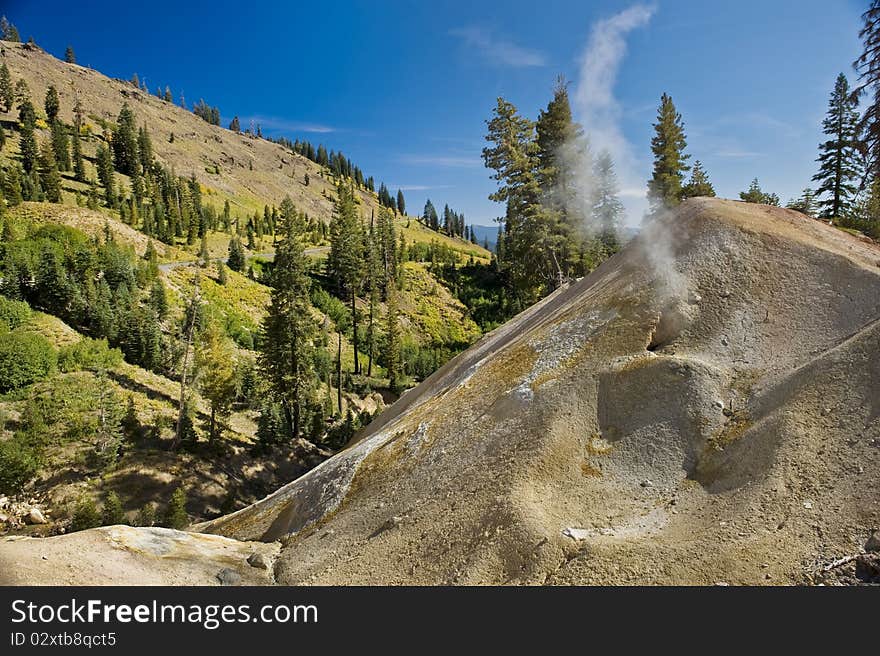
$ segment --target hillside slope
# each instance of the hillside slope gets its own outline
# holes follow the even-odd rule
[[[554,294],[483,339],[408,394],[341,453],[255,505],[193,529],[243,540],[282,541],[273,579],[282,584],[610,584],[773,584],[809,582],[823,564],[858,551],[880,519],[880,395],[880,249],[794,212],[721,200],[693,199],[655,225],[589,277]],[[53,574],[32,566],[40,557],[42,542],[0,542],[0,572],[20,561],[32,583],[57,581]],[[118,548],[95,536],[95,552],[79,559],[105,559],[112,552],[119,580],[142,582],[137,570],[118,557]],[[72,538],[55,538],[53,550]]]
[[[79,96],[86,112],[83,146],[89,176],[95,177],[94,157],[98,137],[117,120],[122,103],[127,102],[134,112],[138,125],[145,124],[152,140],[155,158],[181,175],[195,177],[203,188],[204,200],[220,210],[228,199],[234,216],[249,216],[269,205],[279,205],[284,197],[289,195],[297,209],[323,221],[330,221],[337,181],[329,170],[282,146],[264,139],[209,124],[191,111],[136,88],[129,82],[110,78],[90,68],[64,62],[35,47],[3,41],[0,47],[0,61],[9,67],[13,80],[25,79],[38,115],[43,116],[43,100],[50,85],[55,87],[60,97],[60,120],[73,124],[73,109]],[[431,231],[413,219],[397,216],[399,228],[403,229],[408,242],[427,242],[434,240],[446,244],[464,256],[487,261],[490,254],[480,246]],[[357,189],[362,217],[366,220],[380,208],[376,194],[364,189]],[[85,192],[86,187],[67,176],[64,183],[66,190]],[[0,120],[13,125],[17,122],[17,110],[4,114],[0,111]],[[11,140],[3,150],[8,158],[16,149],[17,138]],[[41,129],[40,138],[49,138],[49,129]]]

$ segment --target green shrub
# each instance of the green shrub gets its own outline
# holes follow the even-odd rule
[[[5,393],[22,387],[45,378],[55,371],[57,363],[57,354],[46,338],[38,334],[21,332],[11,332],[0,335],[0,393]]]
[[[80,531],[100,526],[102,522],[101,516],[92,497],[88,496],[83,496],[77,503],[71,522],[70,531]]]
[[[182,487],[178,487],[172,495],[163,517],[162,525],[167,528],[178,529],[183,529],[190,523],[185,509],[186,495]]]
[[[156,522],[156,512],[154,504],[147,502],[139,511],[135,523],[137,526],[144,527],[152,527]]]
[[[123,509],[120,498],[116,492],[110,492],[106,497],[103,510],[103,525],[107,526],[118,525],[126,523]]]
[[[11,332],[29,320],[31,316],[32,312],[28,304],[22,301],[11,300],[0,294],[0,324],[5,324]]]
[[[41,463],[41,450],[22,434],[16,434],[13,438],[0,442],[0,493],[7,494],[16,494],[36,475]]]
[[[58,366],[61,371],[66,373],[81,370],[91,370],[108,369],[118,366],[123,360],[122,352],[115,348],[110,348],[106,339],[93,339],[86,337],[77,342],[63,347],[58,352]]]

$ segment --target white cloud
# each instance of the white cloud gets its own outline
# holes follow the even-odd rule
[[[435,155],[403,155],[398,159],[403,163],[415,165],[424,165],[451,168],[477,168],[482,166],[482,162],[479,158],[473,157],[457,156]]]
[[[325,125],[306,122],[293,121],[281,118],[261,116],[250,116],[239,119],[243,129],[250,126],[251,122],[258,124],[263,128],[289,132],[326,133],[336,132],[337,128]]]
[[[398,189],[405,192],[410,191],[425,191],[439,189],[447,189],[452,187],[449,185],[432,185],[410,184],[396,184],[392,183],[387,185],[389,190],[393,190]]]
[[[450,30],[450,34],[461,39],[465,45],[479,52],[488,60],[493,63],[513,67],[541,67],[547,65],[547,58],[542,52],[520,46],[508,40],[495,36],[491,31],[475,26],[467,26]]]

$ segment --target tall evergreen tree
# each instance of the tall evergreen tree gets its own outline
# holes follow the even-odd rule
[[[232,131],[238,133],[241,131],[239,117],[235,116],[230,123],[229,128]]]
[[[439,218],[436,210],[430,199],[427,199],[422,216],[422,222],[428,227],[436,231],[439,229]]]
[[[46,142],[41,148],[40,161],[40,181],[47,200],[54,203],[60,203],[62,200],[61,183],[61,177],[56,162],[53,148],[50,143]]]
[[[866,106],[858,126],[859,133],[863,138],[866,157],[866,165],[867,173],[870,178],[880,178],[880,0],[871,0],[869,7],[862,15],[863,26],[859,35],[863,43],[863,52],[853,65],[859,76],[859,82],[852,95],[857,98],[868,95]]]
[[[607,151],[603,151],[596,160],[594,168],[595,183],[592,208],[592,218],[594,223],[598,228],[601,241],[609,253],[615,253],[619,248],[619,225],[623,215],[624,207],[618,196],[619,190],[611,156]]]
[[[367,332],[367,353],[368,357],[367,376],[372,377],[373,365],[377,343],[376,322],[383,286],[383,273],[380,253],[381,245],[380,237],[376,229],[375,223],[371,217],[370,229],[366,236],[365,250],[366,254],[366,283],[369,294],[369,310]]]
[[[101,142],[96,149],[96,163],[98,179],[105,191],[105,199],[108,206],[114,206],[115,190],[115,177],[112,156],[109,149]]]
[[[149,171],[153,160],[153,152],[151,139],[145,123],[138,131],[138,137],[137,141],[139,162],[144,172]]]
[[[3,102],[4,111],[8,112],[12,110],[15,102],[14,88],[9,70],[5,62],[0,67],[0,102]]]
[[[560,284],[564,275],[557,253],[559,249],[559,234],[553,231],[554,221],[551,213],[541,205],[541,188],[537,173],[539,168],[538,155],[539,149],[535,140],[535,126],[532,121],[519,115],[515,106],[499,97],[492,118],[487,122],[488,128],[486,139],[492,146],[482,149],[485,166],[495,171],[492,177],[498,182],[498,190],[489,197],[493,201],[506,203],[505,224],[505,259],[499,262],[510,275],[514,293],[525,303],[533,302],[544,292]]]
[[[705,197],[715,197],[716,193],[701,162],[698,159],[694,164],[689,182],[682,188],[682,198]]]
[[[20,148],[22,165],[26,173],[30,174],[36,170],[38,163],[39,155],[39,151],[34,131],[36,123],[36,116],[34,108],[30,101],[26,99],[21,103],[19,112],[20,130]]]
[[[401,357],[401,336],[399,322],[398,292],[393,289],[389,291],[386,318],[386,336],[384,350],[384,361],[386,370],[390,383],[390,388],[398,394],[401,390],[403,381],[401,376],[403,375]]]
[[[115,168],[120,172],[130,176],[138,176],[140,163],[137,139],[137,131],[134,114],[126,102],[124,103],[120,111],[117,121],[117,125],[113,133],[112,143]]]
[[[68,45],[65,52],[65,60],[67,63],[76,64],[76,58],[74,50],[72,46]]]
[[[405,200],[402,190],[398,189],[397,194],[397,208],[401,215],[405,215],[406,211]]]
[[[74,126],[72,155],[75,179],[80,182],[86,182],[86,173],[82,149],[81,136],[83,113],[83,109],[78,96],[74,108]]]
[[[851,94],[848,81],[842,72],[838,77],[830,98],[828,112],[822,124],[823,133],[830,138],[819,146],[820,154],[817,161],[820,165],[820,170],[811,180],[820,183],[816,193],[827,196],[820,201],[821,215],[830,219],[849,216],[852,211],[860,174],[858,127],[858,99]]]
[[[53,122],[57,119],[60,108],[60,99],[56,89],[54,86],[50,86],[45,97],[44,106],[49,123]]]
[[[230,340],[217,321],[209,321],[205,329],[201,332],[195,358],[195,366],[197,373],[197,385],[203,397],[208,400],[211,408],[209,424],[209,441],[214,442],[219,435],[218,422],[223,420],[229,414],[236,390],[236,364],[235,351]]]
[[[246,268],[246,258],[244,250],[239,237],[235,234],[230,241],[228,248],[228,253],[227,266],[232,270],[241,273]]]
[[[310,280],[307,273],[307,261],[300,238],[301,228],[298,221],[286,220],[284,226],[283,235],[277,247],[271,281],[272,288],[270,306],[262,325],[263,337],[260,341],[261,365],[274,397],[282,406],[290,431],[291,440],[299,437],[302,425],[302,412],[315,385],[313,342],[316,337],[316,328],[309,299]]]
[[[648,182],[650,200],[654,210],[675,207],[681,201],[683,176],[691,168],[685,163],[690,156],[685,154],[686,140],[681,114],[677,110],[671,97],[664,93],[662,96],[656,123],[654,124],[655,134],[651,142],[651,147],[654,158],[654,169],[652,179]]]
[[[578,188],[579,170],[589,170],[594,166],[582,127],[573,120],[566,81],[561,75],[557,80],[552,99],[545,110],[541,111],[535,125],[536,135],[538,168],[536,174],[541,190],[541,203],[544,208],[543,218],[547,231],[553,238],[547,240],[546,246],[555,246],[553,256],[563,269],[566,276],[570,274],[571,259],[579,247],[581,229],[588,218],[578,200],[579,195],[589,196],[593,190]]]
[[[15,42],[19,42],[21,41],[19,33],[15,25],[7,20],[6,16],[2,16],[0,19],[0,38],[6,41]]]
[[[334,212],[330,227],[330,250],[327,260],[327,274],[334,281],[338,295],[350,302],[351,318],[353,327],[354,373],[360,373],[358,349],[358,324],[356,298],[363,284],[364,260],[362,228],[357,212],[353,189],[341,183],[337,190],[337,196],[334,206]]]
[[[52,123],[52,145],[55,157],[59,170],[68,172],[71,168],[71,163],[69,146],[69,142],[65,126],[59,121]]]

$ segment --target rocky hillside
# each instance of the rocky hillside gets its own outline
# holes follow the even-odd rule
[[[206,583],[230,583],[229,568],[239,572],[237,580],[253,580],[246,555],[264,550],[238,542],[222,556],[203,548],[206,532],[241,541],[278,542],[281,551],[272,553],[271,581],[286,584],[775,584],[871,580],[880,567],[871,530],[880,525],[880,425],[877,402],[880,383],[880,249],[790,210],[696,198],[652,226],[592,275],[550,296],[454,359],[370,425],[349,448],[255,505],[182,533],[108,535],[106,530],[41,540],[0,541],[3,583],[190,582],[175,565],[177,558],[191,559]]]

